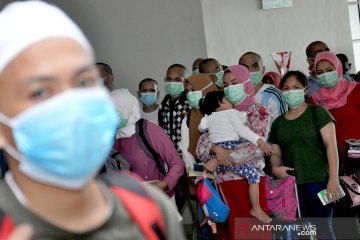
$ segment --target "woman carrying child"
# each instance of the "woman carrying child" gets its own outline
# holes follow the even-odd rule
[[[255,133],[245,125],[247,118],[246,113],[235,110],[231,102],[225,98],[224,91],[216,91],[207,94],[200,103],[200,109],[205,116],[202,119],[199,126],[199,131],[204,132],[208,131],[210,142],[220,146],[226,149],[236,149],[241,143],[240,138],[244,139],[254,144],[258,144],[265,155],[271,155],[271,148],[259,135]],[[231,171],[248,180],[250,200],[252,208],[250,214],[265,223],[269,223],[271,219],[261,208],[259,202],[259,189],[258,185],[260,181],[260,177],[259,170],[256,167],[256,165],[262,166],[261,162],[250,163],[241,162],[242,159],[235,159],[236,155],[230,155],[236,166],[219,165],[219,161],[214,158],[208,161],[208,168],[212,161],[211,167],[217,167],[217,171],[222,172],[227,171]],[[216,169],[209,169],[208,170],[213,171]],[[256,154],[260,154],[259,150]],[[240,161],[240,164],[235,164]]]
[[[248,70],[243,66],[235,65],[228,68],[225,72],[223,80],[225,96],[234,106],[237,111],[242,111],[246,112],[247,118],[246,124],[250,129],[266,140],[270,128],[269,123],[270,119],[269,112],[264,106],[255,103],[254,94],[254,87],[250,79]],[[219,239],[235,239],[239,231],[235,231],[235,226],[239,225],[242,218],[247,218],[247,224],[252,217],[257,225],[256,219],[250,213],[252,208],[249,196],[249,185],[247,181],[232,171],[225,170],[218,173],[216,179],[220,185],[230,209],[230,213],[226,224],[219,228]],[[218,145],[211,143],[208,133],[204,133],[199,139],[197,149],[197,155],[200,160],[206,162],[205,167],[210,170],[215,168],[211,166],[215,160],[208,162],[210,154],[216,154],[216,159],[221,165],[230,166],[234,163],[231,159],[230,154],[233,150],[226,149]],[[236,151],[246,162],[261,163],[256,167],[260,170],[265,167],[264,157],[258,153],[258,147],[254,144],[250,142],[244,141],[237,147]],[[262,210],[268,214],[265,196],[264,176],[261,176],[259,186],[259,203]],[[254,239],[259,238],[259,232],[249,232],[248,239]],[[263,236],[269,233],[262,233],[261,238],[271,238],[271,232],[269,236]]]

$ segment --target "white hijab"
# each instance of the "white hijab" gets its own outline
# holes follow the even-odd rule
[[[128,120],[128,121],[125,127],[118,129],[116,136],[117,139],[122,138],[127,138],[132,136],[136,132],[135,127],[136,122],[140,119],[140,108],[139,103],[136,97],[135,97],[126,89],[117,89],[113,91],[110,94],[116,107],[120,114],[121,118],[124,118]]]

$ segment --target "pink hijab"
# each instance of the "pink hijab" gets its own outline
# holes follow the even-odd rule
[[[325,52],[320,52],[316,57],[314,63],[315,74],[316,74],[317,66],[320,61],[325,60],[331,63],[335,67],[338,74],[339,80],[336,85],[332,88],[322,87],[311,97],[315,104],[320,105],[324,107],[329,110],[339,108],[343,106],[347,103],[347,98],[348,96],[356,86],[358,84],[355,82],[348,82],[342,77],[343,73],[342,65],[340,61],[334,53],[327,51]]]
[[[273,81],[276,88],[280,89],[280,87],[281,75],[275,72],[271,72],[273,71],[269,72],[268,72],[264,74],[263,78],[267,76],[271,78]]]
[[[249,107],[255,103],[255,100],[253,96],[255,93],[255,89],[251,81],[250,82],[250,77],[249,72],[247,68],[241,65],[232,65],[234,66],[230,66],[227,70],[228,70],[234,75],[237,82],[238,83],[242,84],[242,83],[246,82],[244,85],[244,90],[245,92],[248,96],[241,102],[237,105],[233,107],[239,111],[246,111]]]

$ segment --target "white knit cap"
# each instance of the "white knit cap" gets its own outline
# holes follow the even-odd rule
[[[23,2],[16,2],[8,4],[0,13],[0,74],[9,63],[20,53],[33,44],[48,38],[52,38],[61,37],[73,39],[83,47],[90,55],[93,59],[93,49],[85,36],[78,26],[60,9],[57,7],[41,1],[25,1]]]

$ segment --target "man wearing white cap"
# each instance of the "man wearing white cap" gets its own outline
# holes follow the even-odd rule
[[[0,231],[0,238],[5,240],[10,228],[28,222],[33,228],[33,239],[183,239],[183,234],[175,216],[171,205],[161,191],[149,186],[143,186],[131,178],[123,176],[105,176],[103,180],[94,178],[111,150],[119,118],[108,94],[100,82],[93,60],[93,50],[81,30],[59,9],[41,1],[28,1],[9,4],[0,13],[0,146],[5,150],[9,171],[5,176],[5,181],[0,184],[0,216],[2,224]],[[135,200],[129,203],[129,199]]]

